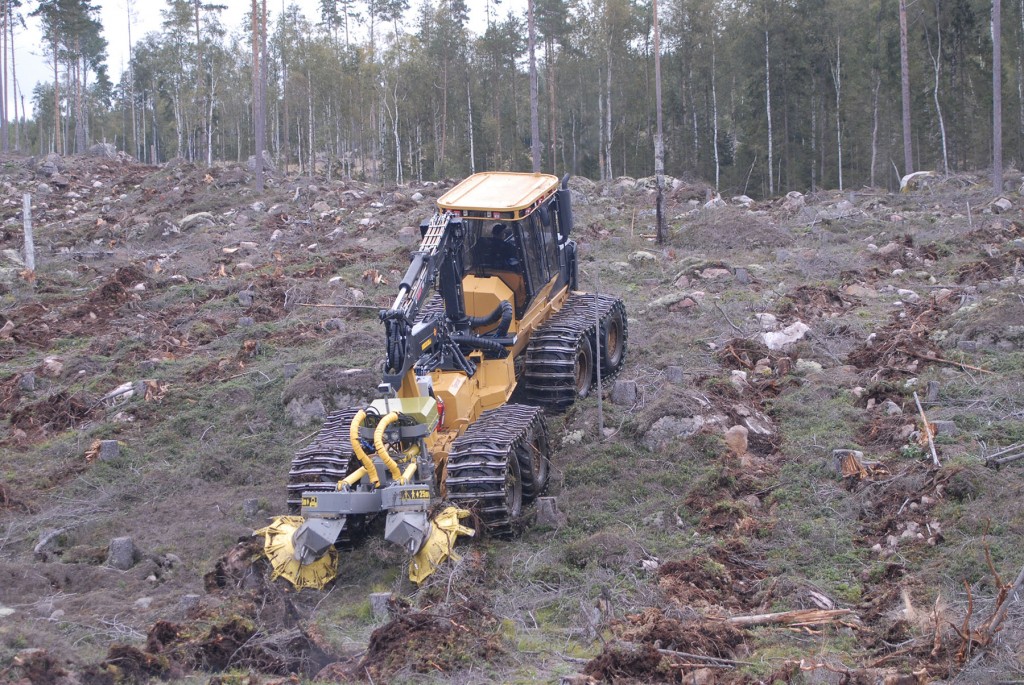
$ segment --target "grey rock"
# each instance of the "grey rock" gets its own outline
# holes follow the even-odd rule
[[[559,510],[558,505],[557,498],[553,497],[539,497],[536,501],[536,523],[541,526],[545,526],[555,528],[559,528],[567,522],[567,517]]]
[[[639,396],[639,391],[636,381],[628,380],[616,380],[611,395],[611,401],[615,404],[627,406],[631,406],[635,404]]]
[[[934,428],[937,436],[955,436],[960,432],[954,421],[948,420],[929,421]]]
[[[665,369],[665,378],[669,383],[680,384],[685,381],[685,373],[683,367],[679,366],[670,366]]]
[[[311,206],[311,210],[318,213],[325,213],[330,211],[330,205],[326,202],[322,200],[316,202]]]
[[[178,603],[178,607],[181,613],[187,614],[190,611],[198,607],[200,603],[201,596],[197,594],[186,594],[181,596]]]
[[[903,411],[901,407],[891,400],[885,400],[880,406],[883,411],[890,416],[902,415]]]
[[[99,461],[110,461],[118,458],[120,454],[120,443],[116,440],[102,440],[100,444]]]
[[[927,381],[926,402],[930,403],[934,403],[938,401],[940,386],[939,381]]]
[[[115,159],[117,155],[117,149],[113,144],[107,143],[98,143],[88,148],[87,153],[89,156],[105,158],[106,159]]]
[[[299,365],[295,363],[286,363],[282,368],[282,373],[285,378],[293,378],[299,373],[300,369]]]
[[[742,285],[749,285],[752,281],[749,271],[745,268],[737,267],[734,274],[737,282]]]
[[[64,617],[66,612],[62,609],[56,609],[49,615],[48,619],[51,621],[59,621]]]
[[[114,568],[124,571],[130,569],[135,563],[138,556],[138,551],[131,537],[119,537],[111,540],[108,549],[106,564]]]
[[[254,295],[253,291],[249,290],[242,290],[237,293],[237,298],[240,305],[244,307],[248,307],[252,306],[254,299]]]
[[[39,183],[36,189],[38,193],[43,194],[48,194],[52,192],[52,188],[48,184],[44,183]]]
[[[424,199],[423,193],[417,192],[411,196],[412,201],[418,202]]]
[[[327,320],[324,324],[325,330],[332,331],[337,331],[339,332],[344,330],[345,324],[343,320],[339,318],[332,318]]]
[[[958,348],[964,351],[969,352],[977,352],[978,348],[978,344],[976,341],[968,340],[960,340],[957,344]]]
[[[659,451],[677,443],[679,439],[691,436],[698,432],[704,425],[704,418],[699,416],[685,417],[667,416],[657,420],[648,430],[643,439],[643,444],[652,451]]]
[[[64,168],[63,158],[58,154],[53,152],[46,155],[39,167],[39,171],[46,176],[52,176],[56,174]]]
[[[247,317],[240,317],[238,321],[239,326],[245,328],[252,327],[255,323],[255,319],[252,317],[245,316]]]
[[[248,498],[243,501],[242,507],[243,515],[247,518],[252,518],[256,517],[259,511],[259,501],[255,498]]]
[[[815,374],[823,372],[823,366],[819,363],[811,360],[799,359],[796,363],[794,369],[797,374]]]
[[[1006,212],[1013,208],[1012,202],[1004,197],[1000,197],[992,202],[992,210],[994,214],[1000,214]]]
[[[295,427],[304,427],[315,421],[321,421],[326,418],[327,412],[324,404],[322,400],[318,398],[295,398],[286,404],[286,412]]]
[[[380,620],[384,620],[390,618],[390,602],[392,595],[390,592],[378,592],[369,594],[369,599],[372,613],[375,619]]]
[[[262,151],[263,167],[264,172],[273,174],[276,173],[276,168],[268,150],[265,149]],[[250,155],[247,161],[247,169],[251,172],[255,172],[256,168],[256,160],[255,155]]]
[[[28,371],[21,375],[19,382],[19,389],[23,391],[30,392],[34,391],[36,388],[36,377],[33,371]]]
[[[188,230],[198,228],[205,228],[215,225],[215,220],[212,214],[208,212],[198,212],[184,217],[177,223],[182,230]]]
[[[398,236],[399,241],[403,244],[412,244],[416,242],[419,237],[419,229],[415,227],[407,226],[399,229]]]

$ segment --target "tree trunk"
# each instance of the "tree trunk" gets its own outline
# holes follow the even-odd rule
[[[549,39],[546,46],[547,68],[547,83],[549,115],[550,172],[555,173],[556,167],[557,125],[558,117],[556,107],[555,60],[554,41]]]
[[[843,181],[843,156],[841,122],[841,87],[842,81],[840,43],[840,39],[837,35],[836,50],[836,58],[832,72],[832,76],[835,89],[835,117],[837,148],[837,161],[838,189],[842,192],[844,188]]]
[[[55,151],[59,154],[63,154],[62,140],[61,136],[59,82],[58,73],[58,46],[56,38],[54,38],[52,49],[53,70],[54,78],[54,145]]]
[[[604,136],[604,101],[603,92],[599,90],[598,95],[599,131],[599,139],[598,152],[600,173],[599,176],[602,181],[608,180],[606,172]]]
[[[606,51],[606,70],[605,111],[606,122],[605,143],[605,159],[607,166],[607,178],[610,180],[614,178],[614,174],[612,166],[612,105],[611,100],[612,78],[611,49],[609,44]]]
[[[663,185],[664,187],[664,157],[661,72],[660,45],[660,31],[657,0],[653,0],[654,59],[655,69],[656,134],[655,141],[655,172],[657,189],[656,196],[656,228],[657,242],[662,245],[665,240]]]
[[[875,74],[875,82],[872,91],[872,125],[871,148],[870,177],[870,186],[874,188],[876,176],[875,176],[878,147],[879,111],[879,94],[881,82],[881,75],[876,69]]]
[[[769,32],[767,28],[767,8],[765,17],[766,27],[764,32],[765,44],[765,77],[766,99],[767,141],[768,192],[769,196],[773,196],[775,192],[774,179],[774,169],[772,120],[771,105],[771,93],[769,47]]]
[[[80,39],[76,38],[75,43],[75,52],[76,56],[75,65],[75,77],[74,81],[75,95],[75,142],[76,152],[84,152],[86,144],[86,128],[84,106],[82,63],[84,59],[82,53],[80,45]]]
[[[992,61],[993,71],[992,77],[993,91],[993,169],[992,174],[994,193],[1001,194],[1003,190],[1002,145],[1002,104],[1001,79],[1002,75],[1001,56],[1001,0],[993,0],[992,7],[992,31],[993,53]]]
[[[530,83],[531,146],[532,169],[534,173],[539,173],[541,169],[541,157],[539,127],[538,78],[536,64],[536,32],[534,12],[534,0],[528,0],[528,40]]]
[[[315,175],[316,168],[315,161],[314,138],[314,117],[313,96],[312,92],[313,86],[310,73],[307,67],[307,95],[308,117],[308,171],[311,178]]]
[[[262,193],[264,189],[263,160],[263,140],[262,119],[260,110],[262,105],[261,95],[260,60],[260,31],[261,23],[259,13],[260,9],[259,0],[251,0],[251,32],[252,54],[252,104],[255,141],[254,142],[254,156],[256,191]]]
[[[471,82],[470,75],[467,70],[467,115],[468,119],[467,123],[470,165],[471,173],[476,173],[475,164],[475,154],[473,124],[472,102],[471,91]],[[397,108],[397,99],[396,106]]]
[[[949,168],[947,138],[942,109],[939,98],[939,90],[941,73],[942,53],[941,4],[941,0],[935,2],[937,46],[936,51],[932,51],[931,41],[926,30],[926,38],[930,57],[933,63],[934,76],[933,93],[933,98],[940,130],[944,174],[949,175]]]
[[[904,149],[904,175],[912,173],[914,168],[912,152],[911,111],[907,27],[906,0],[899,0],[900,46],[901,73],[902,113],[903,143]]]
[[[715,34],[717,31],[717,25],[712,30],[712,38],[711,85],[713,124],[713,136],[712,145],[715,170],[715,189],[718,193],[720,186],[720,160],[717,142],[719,137],[719,122],[717,101],[716,78],[716,49]]]
[[[2,98],[0,98],[0,151],[7,152],[9,148],[8,133],[8,80],[7,59],[8,31],[10,8],[9,0],[3,0],[2,17],[2,63],[0,70],[0,91],[2,91]]]

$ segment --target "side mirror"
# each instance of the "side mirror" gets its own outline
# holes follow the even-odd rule
[[[556,192],[559,230],[560,241],[564,243],[568,240],[573,228],[573,220],[571,196],[571,191],[568,186],[569,174],[567,173],[562,180],[560,189]]]

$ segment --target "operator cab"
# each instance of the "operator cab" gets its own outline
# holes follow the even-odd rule
[[[474,175],[444,195],[438,202],[440,207],[461,217],[465,233],[464,254],[465,274],[479,278],[497,277],[514,293],[516,318],[522,317],[538,295],[552,296],[566,284],[575,287],[575,244],[567,238],[571,227],[563,217],[569,212],[559,212],[559,201],[568,204],[568,191],[560,192],[558,177],[542,174],[492,172]]]

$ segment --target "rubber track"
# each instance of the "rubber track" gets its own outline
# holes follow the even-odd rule
[[[542,411],[539,407],[515,404],[506,404],[482,414],[478,421],[471,425],[464,434],[454,441],[448,457],[447,480],[448,499],[462,506],[474,509],[490,534],[507,534],[512,532],[517,521],[509,510],[506,486],[510,459],[518,459],[517,450],[535,430],[544,431]]]
[[[564,306],[534,333],[526,350],[524,384],[528,401],[551,409],[562,410],[574,403],[577,398],[575,383],[575,357],[579,341],[585,334],[589,337],[596,356],[595,333],[595,298],[597,302],[597,314],[603,322],[615,308],[622,308],[621,300],[611,296],[574,293],[567,300]],[[620,369],[606,370],[602,367],[602,380],[611,380]],[[628,339],[628,330],[624,325],[623,337]]]
[[[296,453],[292,460],[289,472],[287,488],[287,505],[290,512],[296,514],[300,512],[302,492],[332,492],[336,490],[337,482],[359,467],[351,447],[349,435],[350,423],[359,409],[350,408],[329,414],[320,431],[311,443]],[[367,520],[365,516],[351,516],[339,539],[342,544],[351,544]]]

